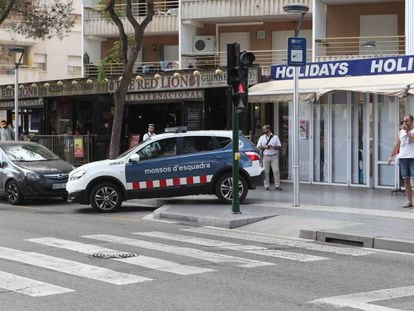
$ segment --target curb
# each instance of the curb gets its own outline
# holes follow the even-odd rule
[[[414,241],[410,240],[399,239],[381,236],[376,237],[362,236],[352,235],[339,233],[335,232],[321,231],[304,230],[300,230],[299,238],[301,238],[324,242],[327,243],[333,243],[354,246],[392,251],[402,252],[407,253],[414,253]]]
[[[255,216],[253,215],[242,217],[244,216],[237,215],[237,219],[229,219],[201,216],[180,214],[156,210],[153,213],[153,218],[160,220],[169,220],[185,222],[185,223],[200,226],[210,226],[229,229],[236,228],[256,222],[264,220],[278,215]]]

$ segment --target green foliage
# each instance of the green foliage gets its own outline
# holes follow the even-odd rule
[[[72,1],[66,0],[56,0],[52,1],[36,0],[0,0],[0,24],[7,20],[7,26],[12,30],[27,37],[39,39],[51,38],[55,36],[61,38],[71,30],[74,25],[75,21],[73,14],[73,6]]]
[[[108,51],[108,55],[104,58],[101,61],[98,67],[98,74],[97,78],[98,82],[104,82],[106,76],[105,71],[105,69],[113,64],[121,64],[120,52],[121,50],[121,44],[119,40],[118,40],[116,41],[115,41],[111,49]],[[128,37],[128,46],[132,46],[136,43],[134,39],[132,36]]]

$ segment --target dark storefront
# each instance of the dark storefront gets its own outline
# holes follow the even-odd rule
[[[157,134],[178,126],[184,126],[189,130],[216,129],[229,129],[231,125],[231,108],[227,95],[228,90],[226,73],[217,76],[212,70],[194,75],[193,71],[183,71],[179,74],[163,73],[159,78],[149,75],[131,81],[126,99],[125,114],[122,135],[122,149],[128,148],[131,136],[136,135],[142,136],[146,131],[149,123],[155,123]],[[19,105],[21,117],[20,126],[20,132],[27,135],[58,136],[86,136],[94,141],[90,144],[93,149],[90,160],[99,160],[107,157],[111,131],[114,108],[113,103],[113,94],[119,84],[119,79],[110,79],[106,82],[99,83],[92,79],[81,79],[43,82],[35,84],[24,84],[19,89]],[[11,123],[14,118],[14,89],[9,86],[1,86],[0,91],[0,119],[6,119]],[[250,74],[250,84],[256,84],[258,80],[258,72],[255,68]],[[242,116],[241,125],[246,124],[248,120]]]

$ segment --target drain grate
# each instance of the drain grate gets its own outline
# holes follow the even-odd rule
[[[89,255],[90,257],[103,259],[120,258],[125,258],[136,257],[140,255],[137,253],[128,252],[116,251],[109,251],[107,252],[101,252],[93,253]]]

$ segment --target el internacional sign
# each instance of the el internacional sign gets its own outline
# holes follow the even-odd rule
[[[354,60],[334,61],[309,63],[305,66],[300,67],[300,73],[299,77],[303,79],[328,78],[354,76],[380,75],[393,74],[414,73],[414,55],[407,56],[389,57]],[[295,69],[286,65],[271,65],[271,79],[278,80],[289,80],[293,79]]]

